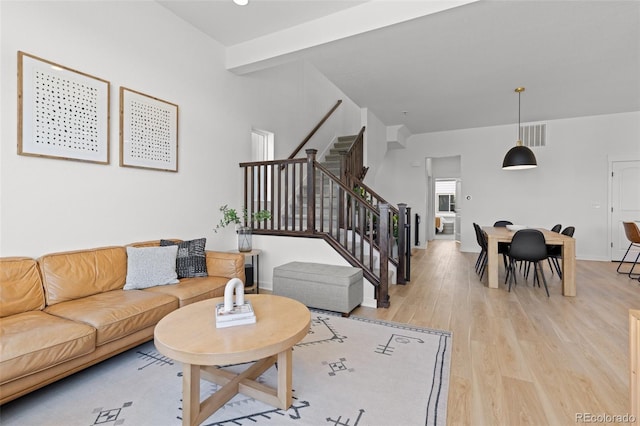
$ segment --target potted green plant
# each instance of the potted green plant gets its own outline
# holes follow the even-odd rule
[[[252,230],[251,226],[244,226],[248,219],[248,214],[246,209],[243,210],[242,219],[236,209],[230,208],[225,204],[218,209],[222,212],[223,217],[222,217],[214,230],[216,233],[218,229],[223,228],[231,224],[235,224],[236,233],[238,234],[238,250],[241,252],[250,252],[252,249]],[[248,224],[250,225],[254,222],[270,219],[272,214],[267,210],[260,210],[255,212],[251,216],[252,221]]]

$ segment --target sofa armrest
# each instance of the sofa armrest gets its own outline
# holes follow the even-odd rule
[[[244,267],[245,261],[245,257],[243,254],[233,253],[229,253],[214,251],[206,251],[206,257],[207,271],[209,276],[225,277],[230,279],[233,278],[238,278],[244,282],[245,282],[245,271]]]

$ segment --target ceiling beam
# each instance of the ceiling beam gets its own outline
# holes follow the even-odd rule
[[[414,19],[478,1],[477,0],[433,1],[388,1],[372,0],[351,8],[302,24],[228,47],[226,51],[226,69],[240,75],[277,65],[297,58],[307,49]]]

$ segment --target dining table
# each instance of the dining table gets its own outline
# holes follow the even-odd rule
[[[575,246],[575,239],[565,235],[542,228],[533,228],[542,232],[544,236],[547,245],[555,245],[561,246],[562,288],[562,294],[565,296],[576,296],[576,269]],[[488,284],[488,288],[499,288],[498,280],[500,259],[498,251],[498,243],[510,243],[516,231],[511,230],[506,227],[483,226],[482,229],[487,238],[487,262]]]

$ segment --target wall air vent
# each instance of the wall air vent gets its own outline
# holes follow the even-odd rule
[[[546,147],[546,124],[534,124],[532,125],[527,125],[521,126],[522,141],[524,146],[531,147]]]

